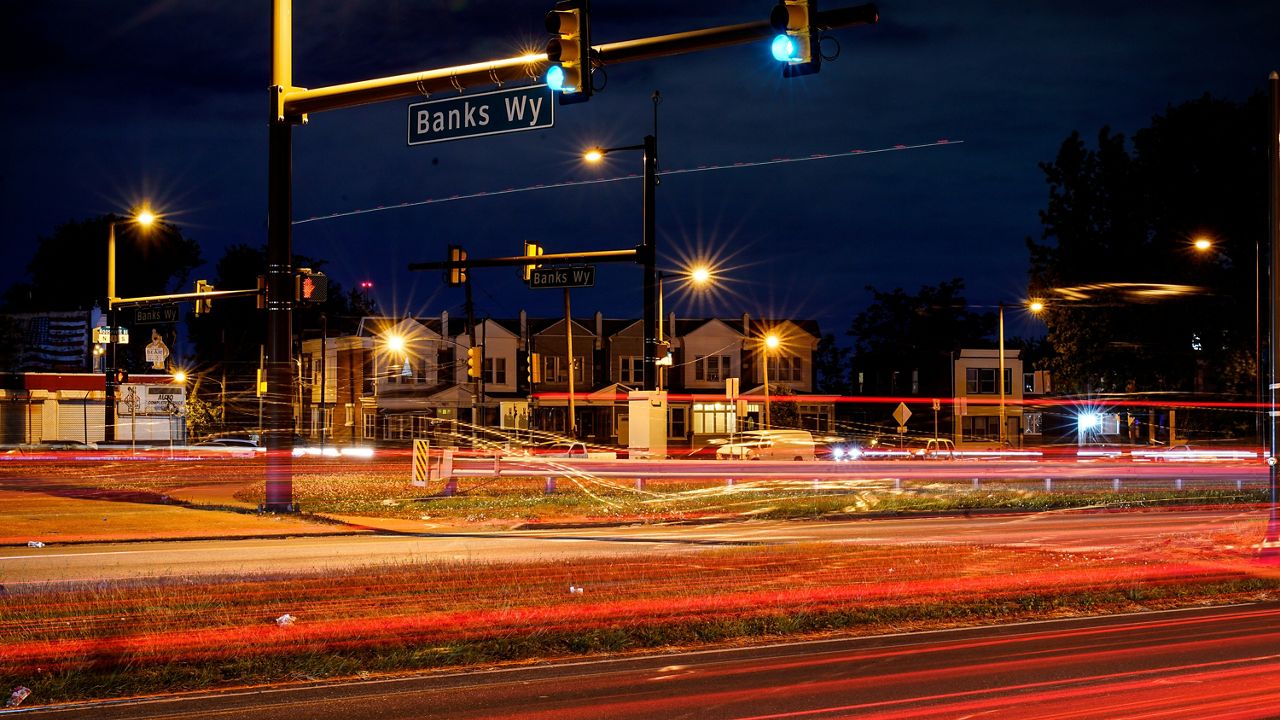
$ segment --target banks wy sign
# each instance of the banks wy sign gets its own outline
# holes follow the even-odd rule
[[[408,145],[415,145],[546,128],[554,126],[554,100],[546,85],[537,85],[412,104],[408,108]]]

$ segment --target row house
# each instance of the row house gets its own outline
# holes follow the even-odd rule
[[[599,442],[627,443],[627,393],[643,387],[642,322],[632,319],[580,318],[530,319],[523,311],[518,319],[478,319],[473,330],[446,313],[430,318],[365,317],[354,337],[308,338],[302,344],[298,417],[300,434],[345,442],[471,435],[474,427],[567,432],[571,376],[574,413],[579,436]],[[813,357],[820,336],[815,322],[759,319],[745,315],[735,319],[681,319],[672,314],[664,322],[671,364],[660,369],[660,386],[669,393],[668,435],[673,442],[696,445],[762,424],[766,373],[778,418],[783,404],[794,407],[793,423],[824,433],[832,429],[833,400],[813,395],[815,376]],[[482,347],[480,378],[467,377],[468,348]],[[728,400],[726,380],[738,379],[739,399]],[[780,338],[777,348],[766,347],[763,338],[772,333]]]

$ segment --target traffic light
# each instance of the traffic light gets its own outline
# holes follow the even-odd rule
[[[194,315],[198,317],[203,314],[211,311],[212,299],[205,299],[197,298],[194,302]],[[200,294],[211,292],[216,288],[205,280],[197,280],[195,284],[195,293]]]
[[[540,353],[529,353],[527,359],[526,378],[531,386],[542,382],[541,363],[541,357]]]
[[[129,374],[127,370],[119,368],[109,371],[113,385],[120,386],[129,382]]]
[[[483,346],[472,346],[467,349],[467,376],[470,378],[480,378],[483,366]]]
[[[296,300],[301,303],[313,303],[317,304],[326,302],[328,294],[328,277],[321,272],[314,271],[309,268],[300,268],[298,274],[295,278],[296,284]]]
[[[535,256],[541,256],[544,252],[543,248],[537,243],[526,241],[524,243],[524,256],[528,257]],[[522,275],[524,282],[529,283],[534,269],[542,266],[539,264],[529,264],[522,267]]]
[[[267,306],[266,283],[264,276],[260,275],[257,278],[257,288],[258,292],[256,296],[256,305],[257,309],[265,309]]]
[[[589,12],[589,0],[560,0],[545,18],[546,30],[554,36],[547,42],[546,53],[551,64],[546,75],[546,81],[551,90],[559,92],[559,104],[567,104],[587,101],[592,94],[591,71],[591,54]]]
[[[770,23],[778,33],[773,40],[771,48],[774,58],[783,63],[783,76],[788,77],[817,73],[820,69],[821,58],[819,29],[816,25],[816,0],[780,0],[771,13]]]
[[[453,287],[459,286],[465,284],[468,280],[466,267],[452,267],[445,271],[446,285]],[[460,246],[450,244],[448,252],[449,252],[448,261],[456,263],[464,262],[467,257],[466,251]]]

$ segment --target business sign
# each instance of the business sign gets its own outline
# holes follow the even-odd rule
[[[570,266],[566,267],[541,267],[532,269],[529,281],[530,288],[582,288],[594,286],[595,272],[596,268],[592,266]]]
[[[408,145],[416,145],[531,130],[549,128],[554,125],[554,105],[552,94],[545,84],[456,97],[413,104],[408,107]]]
[[[175,304],[166,304],[153,306],[143,306],[135,308],[135,324],[169,324],[176,323],[179,318],[179,307]]]

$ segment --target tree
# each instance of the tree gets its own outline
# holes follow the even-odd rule
[[[1207,96],[1169,109],[1135,134],[1131,144],[1105,127],[1099,132],[1096,149],[1088,149],[1077,132],[1064,141],[1054,162],[1040,165],[1050,189],[1046,208],[1041,211],[1042,243],[1029,240],[1031,293],[1050,303],[1044,315],[1053,356],[1043,364],[1052,372],[1055,387],[1077,392],[1204,390],[1243,392],[1251,389],[1254,375],[1255,301],[1255,246],[1266,234],[1266,114],[1261,94],[1240,105]],[[1197,256],[1190,241],[1203,234],[1214,239],[1215,251]],[[1132,283],[1145,283],[1169,291],[1163,294],[1133,293]],[[1076,301],[1053,302],[1064,295],[1062,288],[1077,288]]]
[[[207,373],[215,369],[226,396],[239,401],[228,406],[226,421],[232,425],[245,423],[247,415],[256,415],[257,403],[254,386],[261,348],[265,342],[265,316],[252,297],[215,300],[212,311],[199,317],[189,316],[187,321],[197,360],[196,372]],[[293,315],[293,333],[298,337],[310,332],[319,333],[321,312],[325,314],[330,336],[352,333],[360,316],[373,313],[373,305],[357,290],[344,292],[340,284],[330,281],[328,300],[321,305],[297,305]],[[254,289],[265,267],[265,249],[238,243],[228,248],[216,264],[212,283],[217,290]],[[293,266],[322,269],[326,261],[295,255]]]
[[[181,233],[177,227],[161,220],[144,229],[128,219],[113,214],[60,225],[51,236],[40,238],[28,267],[29,282],[13,285],[5,292],[5,309],[11,312],[85,310],[103,302],[107,294],[107,252],[110,223],[116,223],[116,295],[123,297],[155,295],[176,292],[187,284],[192,270],[203,262],[198,244]]]
[[[838,346],[834,334],[828,333],[822,336],[817,347],[814,360],[817,377],[817,391],[823,393],[846,395],[852,393],[849,381],[849,361],[852,349]]]
[[[992,335],[995,327],[994,312],[973,312],[963,296],[964,280],[956,278],[933,286],[923,285],[917,294],[908,294],[900,288],[885,293],[868,286],[874,301],[852,321],[848,334],[855,339],[852,367],[854,391],[860,394],[883,395],[918,392],[935,395],[950,395],[950,367],[947,359],[951,353]]]

